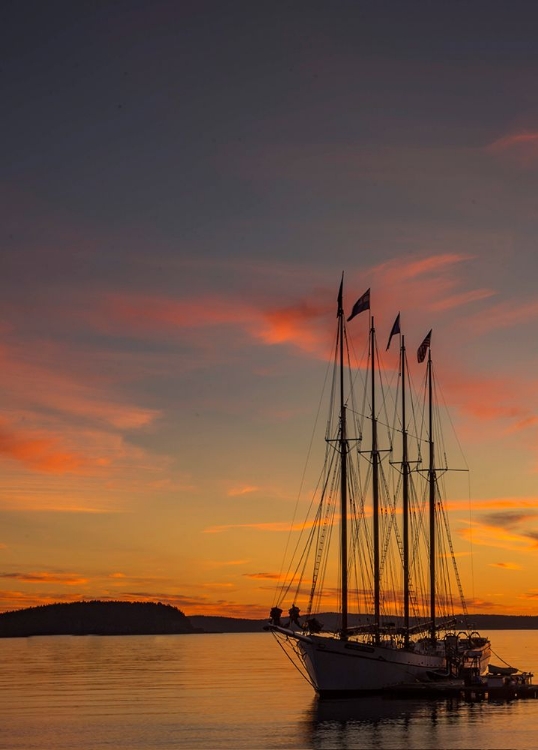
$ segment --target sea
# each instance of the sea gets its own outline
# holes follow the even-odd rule
[[[328,750],[375,749],[442,750],[446,749],[523,750],[538,747],[538,699],[468,702],[453,699],[435,700],[376,697],[339,700],[318,700],[312,689],[291,664],[270,633],[141,636],[65,636],[0,639],[0,748],[8,750],[173,750],[227,750]],[[507,664],[538,674],[538,630],[489,632],[495,654],[492,663]]]

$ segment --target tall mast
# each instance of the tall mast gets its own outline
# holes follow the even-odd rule
[[[380,637],[380,560],[379,537],[379,458],[377,438],[377,424],[375,402],[375,336],[374,319],[372,315],[371,319],[370,338],[371,364],[371,422],[372,428],[371,443],[372,471],[373,527],[374,579],[374,610],[375,640],[379,643]]]
[[[409,646],[409,636],[410,618],[409,614],[410,594],[409,546],[409,476],[408,445],[408,438],[406,416],[406,396],[405,392],[406,380],[406,365],[405,342],[403,334],[401,340],[400,354],[401,362],[400,366],[402,381],[402,445],[403,501],[403,582],[404,604],[404,637],[405,645]]]
[[[428,473],[429,493],[429,524],[430,558],[429,562],[430,572],[430,619],[431,623],[430,638],[435,642],[436,634],[435,583],[436,559],[435,505],[436,477],[434,458],[433,419],[433,399],[432,368],[431,349],[428,349],[428,383],[429,405],[429,469]]]
[[[347,448],[346,421],[346,413],[344,387],[344,315],[342,301],[342,285],[341,283],[338,302],[339,336],[340,380],[340,430],[339,443],[341,467],[341,506],[340,511],[341,521],[340,525],[341,533],[341,624],[342,634],[345,634],[348,626],[348,582],[347,537]]]

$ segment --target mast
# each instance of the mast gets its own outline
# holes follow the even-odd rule
[[[433,421],[433,394],[431,349],[428,349],[428,360],[427,365],[429,409],[429,468],[428,472],[429,494],[429,523],[430,557],[429,563],[430,573],[430,619],[431,625],[430,636],[432,643],[436,638],[436,611],[435,607],[436,591],[435,583],[436,561],[436,540],[435,517],[435,504],[436,476],[434,460]]]
[[[402,387],[402,449],[403,495],[402,499],[403,505],[402,511],[403,515],[403,584],[404,606],[404,638],[405,646],[409,646],[409,638],[410,616],[409,610],[410,598],[409,542],[409,482],[408,437],[406,422],[406,396],[405,392],[406,378],[406,368],[405,341],[402,334],[400,348]]]
[[[374,319],[372,315],[371,319],[370,338],[371,362],[371,423],[372,427],[371,444],[372,470],[373,530],[374,597],[374,612],[375,640],[377,644],[380,639],[380,559],[379,536],[379,457],[377,437],[377,424],[375,404],[375,336]]]
[[[341,570],[341,626],[342,634],[345,635],[348,625],[348,580],[347,525],[347,446],[346,423],[346,412],[344,392],[344,315],[342,301],[342,280],[338,301],[340,378],[340,426],[339,447],[341,466],[341,506],[340,511],[341,521],[340,525],[341,537],[341,558],[340,562]]]

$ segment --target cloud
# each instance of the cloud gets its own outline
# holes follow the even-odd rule
[[[524,592],[521,598],[528,599],[538,599],[538,591],[533,590],[528,592]]]
[[[258,491],[260,488],[256,486],[245,485],[243,486],[231,488],[227,491],[227,495],[231,497],[239,496],[252,493]]]
[[[219,533],[233,529],[253,529],[261,531],[279,532],[300,531],[309,526],[304,523],[291,524],[287,522],[259,522],[257,523],[233,524],[217,525],[209,527],[203,530],[203,533]]]
[[[509,562],[497,562],[488,564],[492,567],[496,567],[507,570],[522,570],[521,566],[515,563]]]
[[[501,137],[485,147],[485,152],[498,157],[501,157],[523,168],[533,168],[538,160],[538,132],[530,131],[525,132],[514,133]]]
[[[466,413],[482,420],[493,420],[502,419],[515,420],[513,424],[520,424],[522,429],[526,424],[530,427],[532,416],[525,399],[518,399],[525,391],[527,387],[525,383],[517,382],[513,379],[506,377],[477,376],[467,373],[464,377],[458,372],[447,370],[445,390],[451,401]]]
[[[14,590],[0,590],[0,611],[12,611],[12,610],[58,603],[63,602],[67,603],[84,600],[85,596],[78,594],[58,592],[45,594],[33,592]]]
[[[236,589],[236,585],[230,582],[205,582],[199,585],[202,587],[200,588],[212,590],[229,589]]]
[[[538,317],[538,301],[534,299],[517,303],[512,300],[503,302],[471,315],[469,319],[469,324],[475,333],[479,334],[491,331],[504,329],[534,323]]]
[[[472,503],[474,507],[479,509],[500,508],[506,508],[510,509],[519,508],[529,508],[538,509],[538,497],[507,497],[481,499],[479,498],[473,499]],[[456,507],[456,504],[462,507],[469,508],[469,500],[455,501],[450,502],[451,507]]]
[[[216,568],[234,566],[239,566],[244,565],[250,563],[250,559],[239,559],[235,560],[221,561],[216,561],[204,560],[204,567],[212,568]]]
[[[11,429],[4,419],[0,423],[0,454],[16,460],[22,463],[31,470],[55,474],[78,473],[84,473],[90,463],[87,458],[81,454],[63,447],[60,439],[55,436],[48,436],[42,433],[25,433]]]
[[[270,345],[292,343],[301,350],[308,353],[312,353],[321,358],[327,357],[328,330],[324,322],[320,326],[320,320],[325,320],[329,311],[328,306],[306,300],[294,305],[277,309],[265,311],[263,315],[264,326],[257,334],[261,340]]]
[[[14,579],[26,583],[51,584],[58,584],[70,586],[82,585],[87,583],[88,579],[79,575],[70,573],[54,573],[50,572],[26,573],[14,572],[16,573],[0,573],[0,578],[7,579]]]
[[[221,598],[215,599],[205,595],[192,596],[180,594],[171,594],[167,592],[150,592],[139,591],[135,592],[125,592],[122,600],[131,600],[154,601],[175,606],[184,611],[187,616],[197,615],[222,616],[240,618],[257,619],[268,618],[268,604],[241,603],[234,600]]]
[[[483,300],[495,295],[493,290],[481,288],[448,296],[432,305],[433,310],[443,311],[456,308],[460,308],[471,303]]]
[[[259,580],[280,580],[283,578],[281,574],[275,573],[245,573],[244,576],[248,578]]]
[[[459,532],[462,537],[477,545],[503,549],[517,552],[538,550],[538,532],[527,528],[529,521],[538,519],[538,512],[523,512],[516,510],[487,514],[482,519],[471,522],[468,526],[461,528]]]
[[[194,346],[200,348],[205,345],[198,332],[195,339],[190,333],[202,329],[217,329],[223,326],[232,326],[252,339],[267,345],[291,344],[303,351],[325,357],[327,349],[326,340],[327,331],[324,325],[320,326],[320,318],[325,318],[329,308],[327,304],[321,304],[318,297],[306,298],[288,306],[275,307],[268,303],[248,303],[218,295],[199,295],[195,298],[178,300],[170,298],[123,294],[109,296],[101,308],[92,313],[92,322],[103,332],[128,334],[142,338],[169,336],[171,332],[178,332]]]
[[[449,310],[461,310],[465,315],[469,315],[468,307],[484,301],[496,294],[495,290],[485,287],[475,287],[469,288],[470,274],[465,272],[466,264],[475,259],[470,255],[459,253],[432,253],[424,252],[423,254],[392,259],[373,268],[367,275],[372,286],[376,307],[376,317],[381,313],[381,317],[389,310],[393,313],[399,309],[405,310],[405,325],[422,323],[425,312],[429,311],[432,324],[435,327],[436,315]]]
[[[87,323],[101,334],[132,337],[144,340],[176,336],[198,350],[197,366],[203,366],[204,358],[199,353],[204,352],[206,364],[213,362],[220,345],[222,326],[226,327],[229,346],[243,346],[245,335],[251,341],[270,346],[291,346],[299,352],[325,360],[330,354],[334,331],[331,322],[336,312],[336,282],[332,288],[318,288],[290,304],[274,305],[274,295],[267,294],[266,298],[255,297],[247,290],[240,297],[205,293],[179,299],[171,297],[123,292],[109,294],[88,313]],[[426,309],[437,311],[462,307],[479,302],[493,295],[493,291],[485,288],[461,289],[468,279],[459,271],[472,256],[460,253],[425,253],[409,258],[396,258],[357,275],[357,281],[352,277],[346,281],[346,292],[353,297],[351,290],[372,284],[375,289],[376,311],[390,315],[400,306],[405,307],[411,319]],[[281,269],[277,266],[266,269],[266,275],[280,277]],[[236,343],[230,334],[230,329],[236,329]]]
[[[79,351],[75,357],[73,350],[55,343],[32,342],[30,356],[26,347],[18,345],[2,348],[0,360],[0,381],[16,407],[19,403],[26,410],[46,409],[48,413],[84,418],[87,422],[104,424],[123,430],[139,429],[153,422],[159,415],[159,411],[121,402],[122,398],[115,400],[107,391],[109,384],[101,378],[97,379],[91,375],[89,366],[82,372],[78,371],[70,372],[68,361],[86,359]],[[94,351],[93,358],[98,356]]]
[[[485,515],[483,519],[486,524],[503,528],[512,528],[526,522],[537,518],[538,514],[538,511],[525,512],[518,510],[511,510],[509,511],[502,511]]]
[[[404,260],[394,260],[377,268],[382,269],[391,269],[394,274],[395,267],[399,267],[400,279],[414,279],[437,272],[442,271],[470,260],[473,256],[457,253],[445,253],[441,254],[436,254],[416,259]]]
[[[484,600],[477,597],[471,597],[470,599],[466,597],[466,604],[468,609],[472,609],[474,611],[478,610],[493,611],[491,610],[498,611],[500,608],[505,610],[510,609],[506,605],[491,601]]]

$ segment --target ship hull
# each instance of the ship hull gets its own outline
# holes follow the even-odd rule
[[[280,632],[288,641],[307,674],[310,682],[318,694],[323,697],[339,697],[379,692],[392,687],[420,682],[431,682],[433,673],[440,673],[447,669],[447,663],[444,654],[434,653],[425,653],[388,644],[375,645],[353,640],[340,639],[336,637],[299,634],[282,628]],[[483,650],[480,657],[476,658],[477,650],[473,652],[477,671],[485,673],[489,659],[489,647]]]
[[[427,680],[427,672],[442,669],[446,661],[441,656],[416,654],[406,650],[327,638],[314,638],[310,642],[300,641],[298,644],[304,665],[318,694],[326,697],[379,691],[395,685]]]

